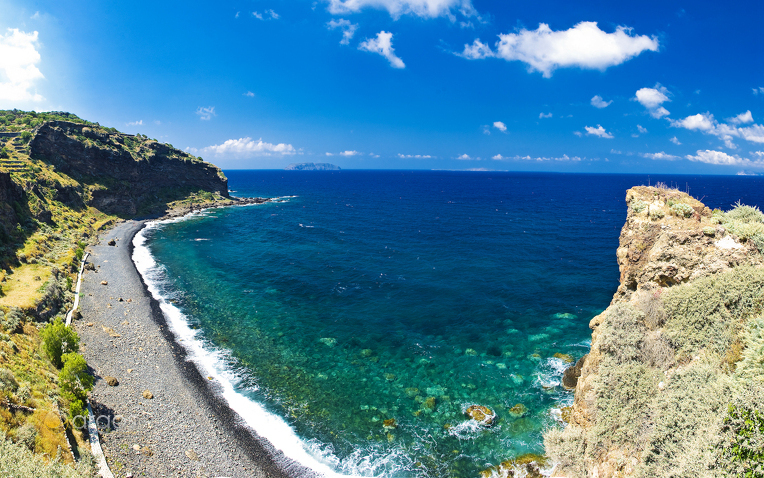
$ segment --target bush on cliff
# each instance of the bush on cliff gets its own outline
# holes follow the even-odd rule
[[[93,465],[88,461],[83,461],[73,466],[63,464],[58,456],[51,461],[47,461],[41,456],[33,454],[24,444],[15,444],[5,436],[4,432],[0,432],[0,476],[5,477],[65,478],[81,478],[94,476]]]
[[[743,320],[760,313],[764,307],[764,269],[745,266],[736,268],[728,272],[700,278],[690,283],[670,288],[662,295],[667,317],[665,328],[665,336],[681,356],[689,357],[703,349],[719,355],[724,355],[733,342]]]
[[[62,397],[68,401],[69,405],[69,417],[83,416],[87,416],[86,405],[87,395],[92,388],[94,383],[94,377],[88,373],[86,361],[82,355],[75,353],[68,353],[63,355],[62,359],[64,363],[62,370],[59,373],[59,383]]]
[[[50,323],[43,328],[40,333],[43,343],[43,348],[54,366],[60,369],[64,364],[62,360],[63,355],[72,352],[79,352],[79,338],[77,334],[73,329],[66,327],[61,318],[57,317],[53,323]]]

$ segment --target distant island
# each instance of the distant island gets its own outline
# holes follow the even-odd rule
[[[321,171],[330,170],[340,170],[340,167],[329,163],[315,163],[309,162],[307,163],[293,163],[287,166],[284,170],[295,170],[310,171],[323,170]]]

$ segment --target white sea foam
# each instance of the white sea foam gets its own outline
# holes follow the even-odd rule
[[[362,472],[364,476],[373,476],[374,471],[385,464],[361,455],[341,460],[325,449],[321,449],[316,442],[304,442],[281,417],[269,412],[261,405],[237,391],[237,386],[242,384],[242,378],[235,373],[229,365],[231,358],[222,351],[201,340],[198,336],[199,331],[191,329],[183,313],[161,293],[159,285],[163,276],[163,269],[157,264],[146,245],[146,232],[170,222],[176,222],[184,218],[176,218],[168,220],[147,223],[146,227],[137,233],[133,240],[133,260],[150,292],[158,302],[170,328],[176,339],[186,350],[189,358],[197,367],[203,376],[210,377],[221,386],[222,396],[233,410],[260,436],[264,438],[288,458],[326,477],[345,477],[362,475],[344,475],[337,472],[332,468],[354,468]]]

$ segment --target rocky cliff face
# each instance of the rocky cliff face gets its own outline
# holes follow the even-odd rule
[[[719,219],[725,215],[713,212],[698,201],[677,190],[635,186],[627,192],[628,213],[617,252],[621,283],[608,309],[591,321],[592,344],[590,353],[568,375],[567,385],[575,385],[575,400],[565,432],[551,431],[546,437],[547,453],[560,464],[553,476],[565,477],[690,476],[722,476],[708,469],[714,462],[709,443],[684,443],[697,434],[707,433],[719,439],[720,421],[736,391],[746,386],[734,373],[736,361],[740,361],[745,325],[764,308],[764,286],[761,266],[764,260],[754,241],[732,233]],[[699,408],[696,417],[682,415],[682,407],[709,391],[711,382],[719,389]],[[679,380],[701,370],[708,374],[695,391]],[[666,456],[679,447],[694,465]],[[718,397],[721,390],[727,390],[728,397]],[[667,426],[671,419],[682,424]],[[699,419],[703,425],[688,425]],[[577,384],[573,377],[580,372]]]
[[[50,121],[38,126],[30,143],[30,156],[51,164],[59,171],[88,186],[85,199],[87,205],[109,213],[128,216],[134,215],[159,202],[177,199],[190,192],[205,191],[228,197],[227,180],[219,168],[165,144],[139,136],[126,135],[95,126],[63,121]]]

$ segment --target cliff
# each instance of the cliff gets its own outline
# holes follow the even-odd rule
[[[102,128],[65,121],[49,121],[37,127],[29,144],[30,157],[50,163],[56,170],[84,184],[86,191],[84,199],[86,204],[105,212],[121,215],[132,215],[165,201],[178,199],[189,193],[201,190],[228,197],[227,180],[219,168],[173,147],[141,136],[127,135]]]
[[[636,187],[627,191],[628,216],[621,232],[617,258],[620,270],[620,285],[609,307],[589,323],[593,331],[591,352],[565,374],[564,385],[575,388],[574,403],[564,430],[552,429],[544,436],[548,456],[558,464],[553,476],[573,478],[738,476],[739,472],[764,464],[764,417],[758,415],[749,427],[743,419],[764,405],[764,319],[761,314],[764,309],[764,215],[758,209],[740,205],[729,212],[713,211],[685,193],[668,188]],[[744,443],[756,443],[758,454],[737,453],[729,450],[746,450]]]

